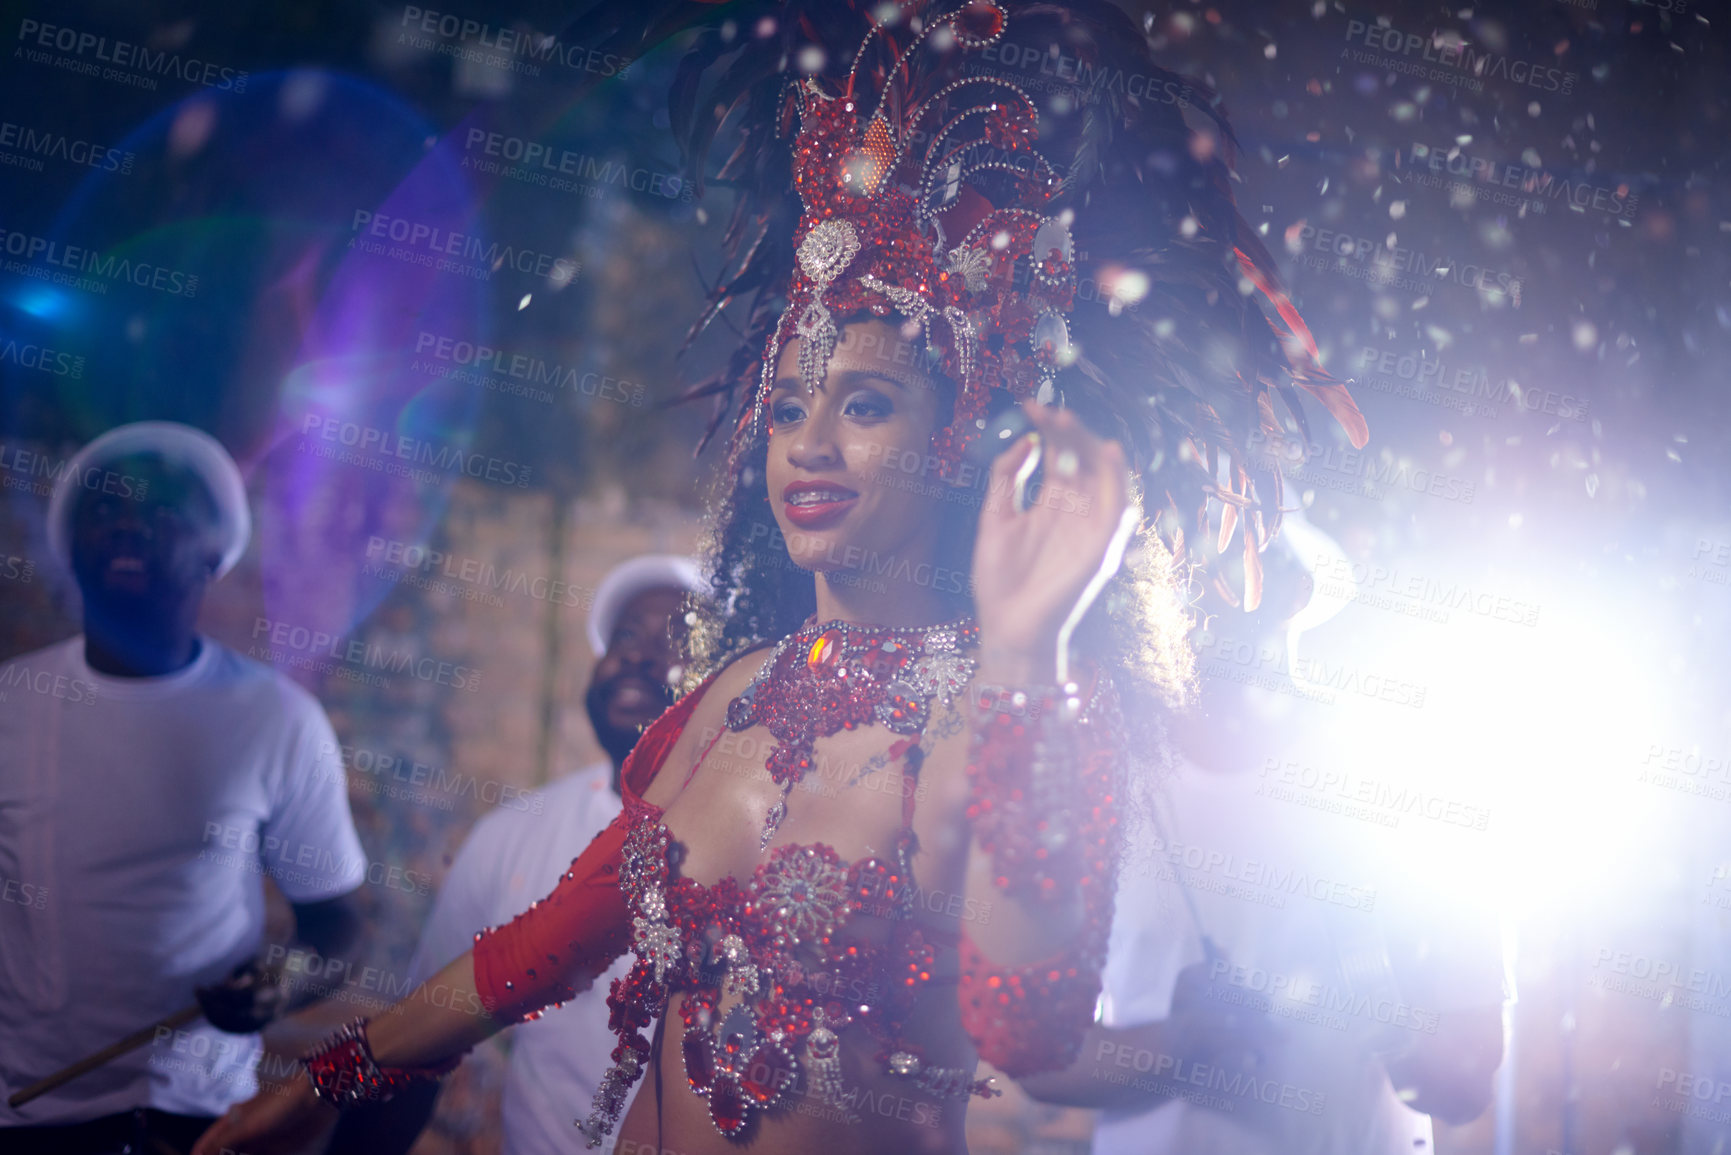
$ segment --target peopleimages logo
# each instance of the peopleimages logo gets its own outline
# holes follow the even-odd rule
[[[588,588],[509,567],[501,569],[491,561],[458,555],[417,544],[375,535],[369,537],[364,556],[377,566],[380,562],[396,571],[412,572],[429,577],[441,577],[487,590],[523,595],[535,600],[576,608],[586,608],[593,602],[593,591]]]
[[[14,53],[31,62],[49,65],[155,90],[157,77],[172,76],[186,83],[237,93],[245,93],[249,73],[165,50],[157,50],[67,26],[45,23],[31,19],[22,19],[17,38],[20,46]],[[51,51],[70,55],[76,59],[50,56]]]
[[[495,241],[489,243],[476,235],[455,232],[422,222],[356,209],[353,216],[351,246],[368,253],[390,257],[442,271],[454,271],[481,279],[490,278],[492,272],[502,267],[548,279],[558,287],[571,283],[581,266],[575,260]],[[386,250],[384,241],[394,242],[398,247]]]
[[[1290,759],[1267,756],[1255,794],[1295,802],[1294,793],[1316,795],[1331,800],[1352,803],[1389,820],[1379,823],[1394,828],[1403,816],[1421,817],[1441,823],[1482,831],[1488,828],[1490,810],[1425,792],[1415,785],[1358,775],[1348,771],[1318,767]]]
[[[1357,601],[1365,595],[1386,594],[1396,599],[1434,608],[1443,612],[1441,620],[1446,621],[1448,611],[1461,611],[1489,619],[1526,626],[1537,626],[1540,610],[1538,605],[1489,590],[1476,588],[1470,582],[1439,579],[1402,570],[1398,567],[1352,560],[1319,551],[1312,562],[1313,577],[1324,597],[1342,597]]]
[[[1451,367],[1438,359],[1366,345],[1359,354],[1357,369],[1368,375],[1363,379],[1370,389],[1398,396],[1437,401],[1468,416],[1476,414],[1495,418],[1501,406],[1577,421],[1587,419],[1589,401],[1572,394],[1522,385],[1511,378],[1495,383],[1482,367]]]
[[[563,192],[598,193],[602,186],[613,184],[620,188],[688,202],[694,199],[694,185],[673,174],[642,168],[633,168],[616,161],[604,161],[590,155],[515,136],[473,128],[465,136],[465,153],[478,153],[491,160],[465,155],[462,166]]]
[[[1286,897],[1303,897],[1364,912],[1374,911],[1377,889],[1333,879],[1298,866],[1257,859],[1246,859],[1226,850],[1150,835],[1146,851],[1135,867],[1142,876],[1154,875],[1167,880],[1174,879],[1173,867],[1185,871],[1184,884],[1193,888],[1219,893],[1276,908],[1284,907]]]
[[[1085,101],[1092,103],[1108,92],[1118,97],[1205,109],[1214,103],[1178,77],[1169,75],[1152,76],[1096,64],[1084,58],[1063,55],[1057,44],[1043,47],[1008,42],[987,45],[980,50],[977,60],[968,66],[969,73],[975,75],[992,74],[987,64],[997,64],[1024,74],[1027,79],[1018,78],[1018,87],[1040,89],[1048,92],[1079,91]],[[1043,82],[1029,82],[1033,78],[1043,78]]]
[[[97,144],[60,133],[0,120],[0,151],[0,164],[7,164],[33,171],[42,171],[44,159],[56,160],[76,166],[125,175],[132,173],[136,157],[132,152]]]
[[[1630,193],[1627,183],[1612,189],[1559,177],[1537,166],[1515,165],[1465,153],[1459,145],[1438,146],[1414,143],[1408,153],[1411,169],[1432,174],[1447,174],[1474,183],[1514,189],[1531,198],[1562,199],[1571,206],[1582,210],[1591,209],[1633,220],[1640,198]]]
[[[332,459],[420,481],[444,481],[445,477],[425,469],[413,469],[400,463],[404,462],[485,480],[508,486],[528,488],[532,467],[424,439],[408,437],[393,431],[310,412],[302,421],[302,448]]]
[[[1398,458],[1386,451],[1376,454],[1313,441],[1303,442],[1288,438],[1271,438],[1262,430],[1253,430],[1246,445],[1260,465],[1279,469],[1283,475],[1303,484],[1382,501],[1390,492],[1408,491],[1471,505],[1476,495],[1475,482],[1423,466],[1404,456]]]
[[[11,364],[56,376],[82,379],[86,357],[31,343],[9,340],[0,344],[0,365]]]
[[[550,64],[607,77],[625,74],[632,58],[605,53],[579,45],[567,43],[550,34],[504,28],[451,13],[406,6],[399,23],[399,37],[418,47],[435,47],[434,37],[447,43],[437,46],[440,51],[451,56],[470,55],[479,62],[501,64],[528,76],[540,75],[540,65]],[[503,55],[504,60],[490,59],[485,53],[463,47],[469,45]]]
[[[0,487],[25,490],[48,497],[63,477],[70,476],[75,484],[91,491],[129,498],[143,498],[149,491],[149,480],[119,473],[97,466],[72,469],[70,459],[56,457],[29,449],[0,444]]]
[[[1439,1029],[1441,1013],[1416,1007],[1402,1001],[1374,997],[1366,991],[1339,988],[1306,974],[1284,974],[1215,958],[1210,965],[1210,997],[1220,998],[1234,988],[1263,998],[1249,1003],[1259,1009],[1285,1017],[1279,1004],[1293,1003],[1317,1009],[1334,1020],[1317,1023],[1344,1030],[1343,1017],[1435,1035]],[[1244,1004],[1244,1000],[1227,997],[1226,1001]]]
[[[1425,36],[1395,28],[1380,18],[1375,23],[1349,18],[1345,38],[1349,44],[1362,44],[1366,50],[1400,58],[1412,58],[1431,66],[1431,79],[1446,79],[1450,73],[1480,81],[1499,80],[1563,95],[1571,95],[1578,75],[1574,72],[1521,60],[1476,47],[1454,32],[1437,31]],[[1354,54],[1354,61],[1372,63],[1363,54]]]
[[[24,662],[14,661],[0,667],[0,702],[6,701],[10,690],[17,689],[75,704],[92,705],[97,699],[98,687],[94,683],[50,670],[34,669]]]
[[[479,688],[481,671],[473,667],[421,655],[406,649],[395,649],[270,618],[256,617],[251,636],[255,643],[247,656],[291,666],[333,672],[339,667],[305,660],[330,658],[352,672],[380,670],[388,674],[406,674],[418,679],[473,693]],[[383,685],[379,680],[356,677],[348,679]]]
[[[1364,279],[1375,283],[1395,285],[1428,294],[1446,280],[1511,301],[1517,308],[1521,304],[1522,281],[1511,273],[1468,262],[1460,262],[1401,246],[1391,247],[1369,237],[1355,237],[1346,232],[1317,227],[1307,223],[1288,230],[1286,247],[1295,255],[1308,248],[1321,255],[1301,262],[1323,271],[1364,270]],[[1412,273],[1411,278],[1397,275]]]
[[[454,810],[454,798],[470,798],[489,806],[540,814],[545,806],[541,792],[494,780],[484,780],[468,774],[361,747],[325,741],[320,746],[320,757],[339,759],[339,767],[334,770],[351,785],[369,792],[429,803],[445,811]],[[429,795],[419,787],[426,787],[438,793],[438,798]]]
[[[5,271],[68,284],[83,290],[106,294],[109,287],[100,278],[115,282],[127,283],[171,295],[192,298],[196,296],[199,278],[180,270],[112,255],[104,256],[94,248],[70,244],[31,234],[0,228],[0,254],[17,259],[5,261]]]
[[[646,386],[588,371],[584,372],[528,354],[443,336],[423,330],[417,335],[411,369],[424,369],[436,375],[478,383],[498,391],[519,394],[548,404],[555,400],[554,395],[536,386],[544,386],[640,408],[649,404]],[[503,384],[494,378],[505,378],[514,384]]]

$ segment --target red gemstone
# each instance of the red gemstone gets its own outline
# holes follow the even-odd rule
[[[824,667],[834,664],[840,652],[840,636],[834,629],[825,631],[816,638],[809,650],[806,658],[808,669],[814,674]]]
[[[977,41],[988,40],[1000,34],[1004,27],[1004,12],[988,0],[974,0],[964,7],[957,20],[957,25],[967,39]]]
[[[714,1082],[715,1076],[710,1044],[705,1032],[700,1028],[687,1027],[683,1037],[682,1048],[688,1080],[693,1090],[699,1093],[706,1093]]]
[[[742,1128],[746,1118],[747,1104],[736,1083],[731,1080],[722,1080],[709,1092],[709,1104],[712,1121],[723,1134],[732,1135]]]
[[[767,1042],[757,1049],[746,1066],[740,1081],[743,1092],[758,1106],[765,1107],[773,1104],[787,1087],[791,1086],[795,1077],[795,1064],[783,1047]]]

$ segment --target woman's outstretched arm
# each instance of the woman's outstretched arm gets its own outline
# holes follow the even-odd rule
[[[641,802],[705,687],[699,687],[660,718],[644,735],[623,768],[627,808],[589,844],[551,894],[503,926],[481,933],[475,946],[367,1024],[367,1044],[380,1068],[434,1068],[457,1058],[493,1034],[587,988],[630,944],[626,905],[618,885],[622,847]],[[337,1110],[317,1097],[305,1077],[263,1088],[254,1098],[232,1109],[200,1138],[193,1155],[219,1155],[225,1149],[263,1155],[299,1150],[336,1123]]]
[[[465,952],[405,998],[368,1022],[368,1039],[380,1067],[432,1066],[463,1053],[509,1024],[486,1013],[475,986],[472,952]],[[302,1150],[336,1125],[339,1111],[316,1096],[308,1079],[298,1077],[264,1087],[251,1099],[233,1107],[200,1138],[191,1155],[217,1155],[226,1150],[262,1155]]]

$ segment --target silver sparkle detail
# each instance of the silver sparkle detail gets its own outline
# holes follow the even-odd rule
[[[814,284],[814,293],[796,321],[795,329],[801,340],[798,362],[802,385],[812,392],[825,373],[839,334],[834,319],[824,300],[826,290],[860,252],[861,244],[857,231],[850,222],[840,219],[830,219],[817,223],[803,238],[797,250],[797,258],[801,269]]]
[[[639,905],[641,913],[633,919],[633,948],[639,959],[652,965],[654,972],[654,980],[658,985],[664,983],[667,970],[680,960],[683,945],[677,928],[666,922],[667,914],[664,896],[659,886],[651,885],[644,889]]]

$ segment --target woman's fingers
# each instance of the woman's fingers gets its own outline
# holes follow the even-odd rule
[[[1043,439],[1035,432],[1023,436],[993,462],[989,478],[989,486],[981,514],[1001,520],[1019,513],[1016,504],[1017,479],[1024,467],[1034,460],[1034,455],[1041,452]]]
[[[1042,514],[1048,519],[1080,515],[1100,525],[1091,524],[1083,532],[1086,537],[1108,538],[1127,500],[1127,464],[1121,447],[1114,441],[1096,436],[1072,412],[1033,405],[1029,415],[1041,437],[1044,473],[1041,496],[1029,512]]]
[[[1030,519],[1029,528],[1038,526],[1048,534],[1066,518],[1083,517],[1090,523],[1065,536],[1081,541],[1097,538],[1103,543],[1110,536],[1127,499],[1126,459],[1116,442],[1095,436],[1071,411],[1050,408],[1031,401],[1023,404],[1033,430],[995,460],[989,476],[989,488],[982,515],[1002,523],[1018,518]],[[1025,507],[1021,503],[1029,473],[1037,462],[1043,478],[1031,504]]]

